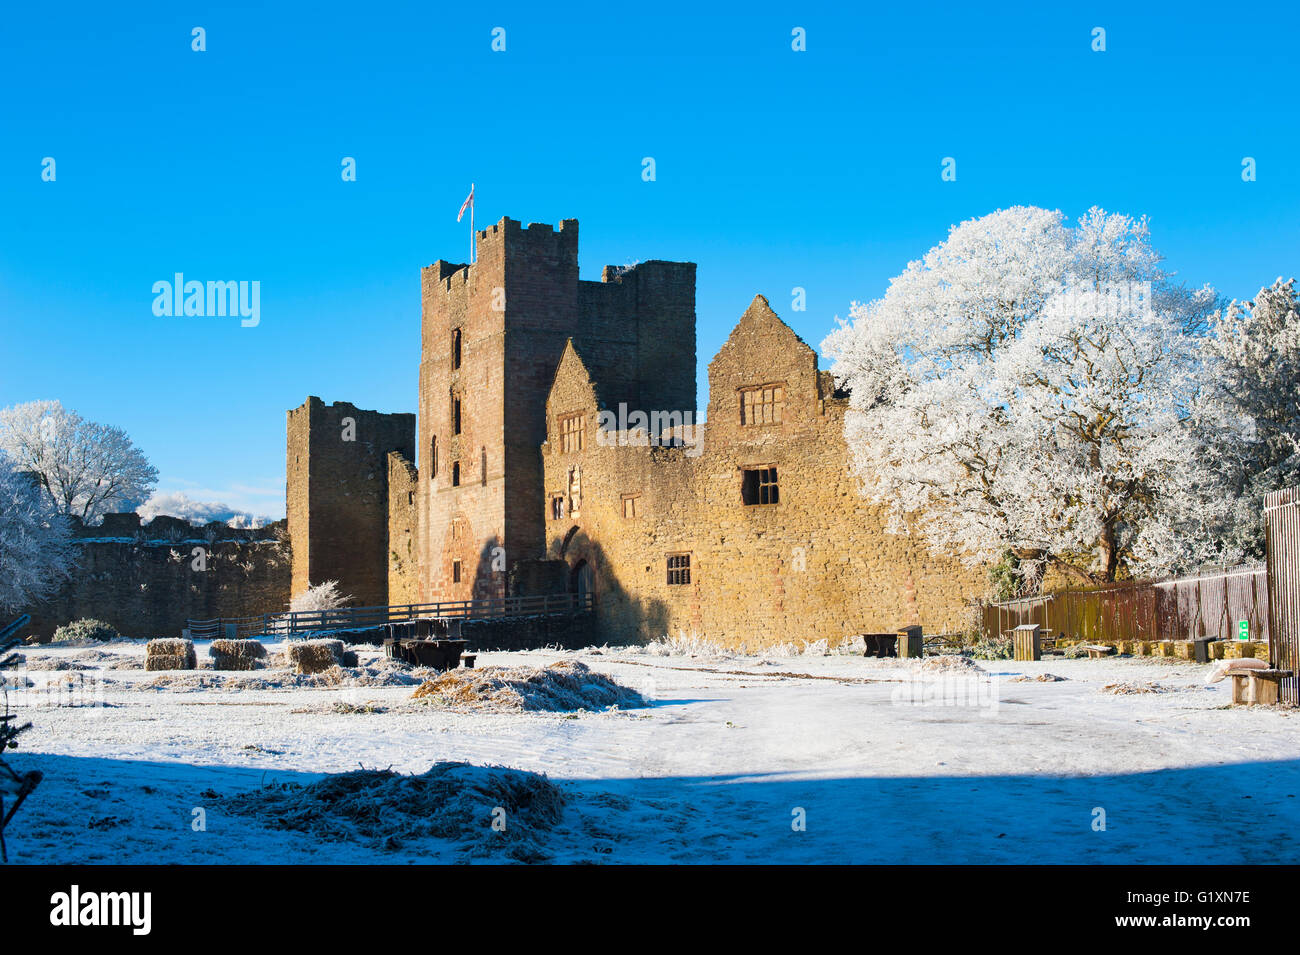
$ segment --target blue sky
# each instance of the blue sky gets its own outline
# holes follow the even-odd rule
[[[160,488],[281,517],[285,412],[311,394],[389,411],[414,411],[418,361],[420,265],[466,256],[469,230],[454,217],[471,181],[477,182],[479,226],[507,215],[525,222],[580,218],[582,277],[598,278],[601,266],[660,257],[698,262],[699,382],[703,402],[706,366],[753,295],[760,292],[814,346],[854,301],[879,297],[890,278],[944,237],[951,224],[1013,204],[1039,204],[1077,216],[1093,205],[1151,218],[1155,243],[1181,278],[1241,298],[1298,267],[1300,208],[1295,4],[1217,5],[1039,4],[990,10],[901,3],[884,10],[753,3],[708,10],[697,4],[216,4],[10,4],[0,32],[0,406],[45,397],[127,430],[161,472]],[[180,271],[190,278],[261,281],[261,324],[250,329],[229,318],[155,317],[151,285]],[[807,289],[807,311],[791,312],[792,287]],[[1241,181],[1242,157],[1256,158],[1258,181]],[[341,180],[342,157],[357,159],[357,182]],[[956,158],[957,181],[941,182],[940,161]],[[807,52],[791,51],[793,27],[806,28]],[[194,26],[206,29],[207,52],[190,50]],[[1090,50],[1095,26],[1106,28],[1106,53]],[[495,26],[506,28],[506,52],[489,49]],[[655,157],[657,181],[641,181],[644,156]],[[40,179],[45,156],[56,159],[56,181]]]

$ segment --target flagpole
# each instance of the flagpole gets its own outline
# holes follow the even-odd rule
[[[470,250],[470,264],[474,262],[475,249],[474,236],[474,206],[473,199],[475,186],[473,182],[471,185],[471,201],[470,205],[471,219]]]

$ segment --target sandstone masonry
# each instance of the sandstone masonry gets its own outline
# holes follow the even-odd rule
[[[983,591],[983,573],[931,553],[915,538],[888,534],[883,513],[860,497],[842,433],[847,402],[810,348],[757,296],[709,367],[708,431],[695,423],[695,265],[654,260],[625,268],[605,267],[600,283],[578,279],[578,221],[526,226],[507,218],[476,234],[476,261],[470,265],[438,261],[423,270],[418,416],[386,415],[312,398],[288,415],[287,510],[293,549],[293,591],[332,578],[359,603],[412,603],[564,589],[595,594],[597,638],[634,641],[682,632],[737,646],[828,639],[920,623],[929,631],[959,628],[967,600]],[[339,441],[344,417],[355,420],[359,444]]]

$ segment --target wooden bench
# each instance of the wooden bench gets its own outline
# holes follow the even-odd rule
[[[1233,679],[1232,694],[1232,703],[1237,704],[1277,704],[1280,699],[1280,680],[1292,676],[1292,671],[1287,670],[1258,668],[1238,669],[1228,668],[1226,675]]]

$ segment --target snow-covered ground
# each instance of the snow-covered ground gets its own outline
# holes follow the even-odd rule
[[[535,836],[554,862],[932,862],[1191,863],[1294,862],[1300,808],[1300,714],[1276,708],[1229,707],[1229,684],[1205,685],[1208,667],[1182,661],[1135,659],[978,662],[979,670],[934,671],[933,664],[845,655],[751,656],[604,650],[482,654],[477,665],[537,666],[574,658],[645,695],[646,708],[595,712],[456,712],[411,701],[412,686],[189,690],[142,687],[158,675],[137,669],[27,670],[34,687],[10,698],[36,724],[9,759],[17,769],[40,768],[46,779],[14,819],[7,834],[11,860],[24,863],[434,862],[493,859],[491,817],[465,821],[469,842],[426,838],[386,847],[365,838],[328,840],[227,811],[230,797],[280,783],[305,783],[361,767],[421,774],[441,760],[505,766],[549,775],[568,798],[558,825]],[[84,650],[31,648],[27,660],[74,659]],[[1103,687],[1156,684],[1164,692],[1112,693]],[[51,695],[45,685],[71,678],[80,689]],[[113,644],[106,650],[140,658],[139,645]],[[1046,673],[1066,678],[1051,682],[1017,679]]]

